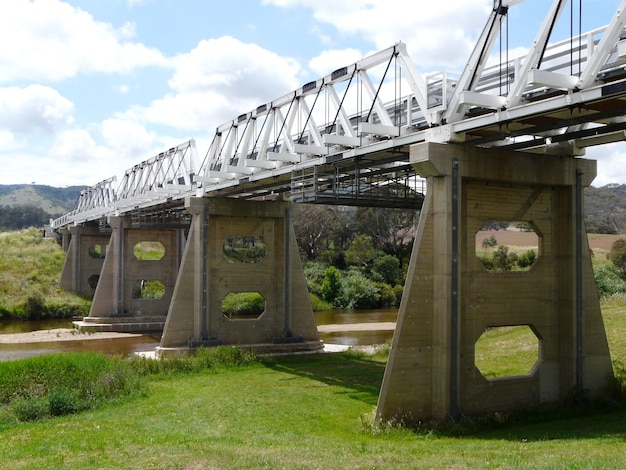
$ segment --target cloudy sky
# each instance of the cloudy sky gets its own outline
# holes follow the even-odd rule
[[[406,43],[411,57],[420,72],[445,70],[461,71],[493,4],[493,0],[449,0],[438,2],[420,0],[4,0],[0,33],[0,184],[32,183],[56,186],[91,185],[114,175],[120,179],[127,168],[179,143],[195,137],[200,157],[204,157],[217,126],[235,117],[363,57],[401,41]],[[511,8],[509,23],[509,45],[516,51],[523,51],[530,45],[551,1],[528,0]],[[598,177],[593,184],[626,183],[626,144],[589,149],[587,156],[598,159]],[[582,0],[582,31],[608,24],[620,0]],[[558,40],[569,36],[570,8],[553,36]],[[576,16],[580,0],[574,0]]]

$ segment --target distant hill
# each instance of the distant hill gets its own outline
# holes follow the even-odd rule
[[[72,186],[64,188],[60,188],[43,185],[32,185],[22,184],[20,185],[0,185],[0,206],[34,206],[40,208],[52,217],[55,217],[66,213],[72,210],[80,194],[80,192],[86,186]]]
[[[23,184],[21,185],[0,185],[0,210],[5,206],[34,206],[42,210],[52,218],[65,214],[73,209],[82,189],[87,186],[75,186],[60,188],[42,185]],[[612,184],[597,188],[593,187],[585,189],[585,220],[589,232],[604,233],[626,233],[626,185]]]
[[[599,188],[590,187],[585,190],[585,220],[588,232],[607,233],[626,233],[626,185],[621,184],[610,184]]]

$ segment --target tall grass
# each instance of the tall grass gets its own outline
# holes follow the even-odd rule
[[[101,406],[113,399],[123,396],[127,396],[142,389],[138,374],[127,361],[94,353],[73,353],[69,354],[45,355],[18,361],[0,363],[0,405],[2,420],[6,423],[15,420],[26,421],[69,414]]]
[[[19,421],[29,421],[70,414],[99,407],[125,397],[145,394],[145,377],[170,377],[176,375],[195,373],[208,370],[215,372],[248,366],[258,362],[252,352],[233,347],[218,347],[208,349],[200,348],[194,355],[166,357],[158,361],[141,357],[125,358],[108,356],[91,352],[49,355],[45,355],[16,361],[0,362],[0,428]]]
[[[63,318],[85,315],[89,312],[89,301],[65,292],[58,288],[58,284],[66,255],[54,240],[44,238],[39,230],[32,228],[13,232],[0,232],[0,318],[20,319]]]

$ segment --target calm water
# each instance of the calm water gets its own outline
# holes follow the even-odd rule
[[[75,341],[54,341],[42,343],[16,344],[0,344],[0,361],[11,360],[43,354],[74,351],[94,351],[115,354],[127,355],[137,352],[153,351],[159,345],[160,335],[140,335],[130,338]],[[380,310],[354,311],[336,310],[316,312],[315,316],[318,325],[336,324],[347,324],[377,322],[395,322],[397,317],[397,309],[384,309]],[[320,338],[327,344],[362,345],[380,344],[392,338],[393,331],[357,331],[359,332],[320,333]],[[44,321],[12,322],[0,322],[0,334],[23,333],[31,331],[61,328],[73,328],[71,320],[46,320]]]

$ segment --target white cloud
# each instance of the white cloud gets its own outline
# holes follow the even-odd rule
[[[314,18],[319,22],[333,26],[340,34],[357,37],[373,44],[376,50],[386,49],[399,41],[406,42],[411,57],[421,72],[444,68],[462,69],[488,16],[493,4],[491,0],[448,0],[443,8],[439,2],[417,2],[413,0],[345,0],[341,2],[334,0],[264,0],[263,3],[288,8],[300,7],[312,9]]]
[[[626,180],[626,167],[623,162],[626,161],[626,143],[620,143],[616,143],[587,148],[585,158],[597,160],[597,176],[592,183],[593,186],[598,187],[613,183],[625,184]]]
[[[16,141],[15,136],[12,132],[6,131],[0,131],[0,148],[4,150],[13,150],[19,147],[21,145]]]
[[[31,85],[24,88],[12,87],[0,88],[0,129],[6,129],[13,132],[28,134],[35,132],[53,132],[58,129],[62,129],[74,122],[72,114],[74,109],[72,102],[65,98],[55,90],[49,87],[38,85]]]
[[[83,73],[97,72],[112,73],[127,73],[138,67],[153,65],[167,66],[167,59],[157,50],[149,48],[139,43],[126,42],[134,33],[134,25],[126,23],[116,30],[111,24],[96,21],[89,13],[57,0],[12,0],[4,5],[2,13],[3,19],[0,31],[0,42],[4,45],[0,50],[0,83],[14,80],[45,81],[57,81]]]
[[[134,158],[130,161],[138,163],[150,156],[145,152],[153,146],[155,139],[155,133],[147,131],[145,127],[137,123],[122,119],[111,118],[104,121],[101,126],[101,132],[108,146],[114,150],[116,154],[122,155],[124,159],[131,156]]]
[[[251,110],[296,88],[300,83],[298,76],[301,69],[295,60],[277,55],[254,44],[247,44],[231,37],[221,38],[201,41],[193,50],[174,59],[175,71],[168,83],[172,91],[163,97],[153,100],[149,106],[133,106],[119,118],[130,121],[166,125],[174,128],[190,131],[211,131],[216,127],[240,114]]]
[[[355,49],[349,48],[340,50],[336,49],[323,51],[323,52],[309,61],[308,65],[312,72],[321,78],[327,75],[333,71],[339,68],[356,62],[362,58],[362,53]]]

